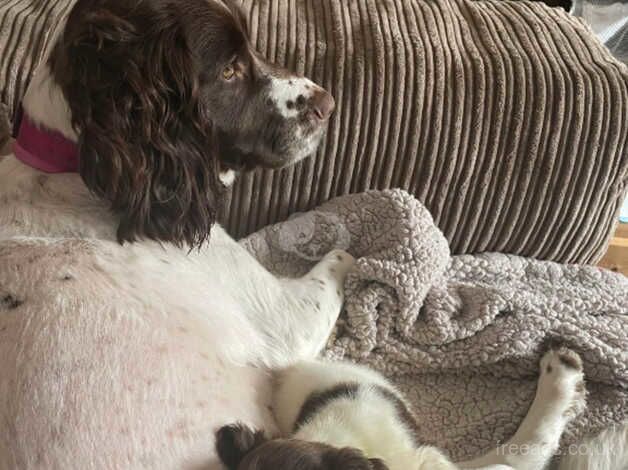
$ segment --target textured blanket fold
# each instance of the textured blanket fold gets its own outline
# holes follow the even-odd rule
[[[566,446],[580,437],[628,418],[628,278],[590,266],[564,265],[493,253],[449,257],[448,244],[423,205],[401,189],[369,192],[337,198],[310,212],[296,215],[286,222],[271,226],[241,241],[271,272],[292,277],[306,272],[316,260],[333,248],[343,248],[359,258],[346,283],[346,306],[326,351],[327,357],[349,359],[368,364],[392,377],[413,403],[424,425],[424,441],[447,449],[455,460],[470,457],[508,439],[524,416],[534,394],[539,357],[551,341],[568,345],[582,354],[590,393],[588,410],[573,423],[563,442]]]

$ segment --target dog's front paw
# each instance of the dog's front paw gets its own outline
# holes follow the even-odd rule
[[[350,254],[343,250],[337,249],[331,251],[320,260],[310,273],[310,277],[320,290],[326,291],[342,300],[344,296],[344,282],[347,274],[355,263],[355,260]]]
[[[345,251],[339,249],[335,249],[328,253],[319,263],[323,268],[327,268],[332,277],[335,277],[338,281],[343,281],[349,271],[355,263],[355,258]]]
[[[318,310],[327,311],[333,313],[334,317],[334,322],[344,301],[344,284],[346,276],[355,263],[355,259],[348,253],[342,250],[337,249],[331,251],[321,259],[303,279],[308,287],[306,297],[312,301]]]
[[[583,363],[579,355],[575,352],[565,347],[561,347],[547,351],[540,362],[541,374],[539,385],[539,391],[543,393],[546,399],[554,402],[563,409],[563,415],[570,420],[583,411],[586,406],[586,389],[584,381]]]

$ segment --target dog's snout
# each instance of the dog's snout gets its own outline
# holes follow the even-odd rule
[[[261,89],[260,100],[256,103],[264,103],[264,110],[271,119],[266,121],[259,120],[264,132],[270,135],[272,140],[269,144],[272,148],[281,150],[281,152],[275,151],[278,156],[273,163],[275,167],[284,166],[314,153],[324,134],[335,106],[334,98],[324,89],[306,77],[290,74],[286,71],[276,70],[274,75],[268,74],[263,81],[264,85]],[[269,132],[265,126],[271,126]]]
[[[311,111],[316,118],[322,121],[327,120],[331,115],[335,107],[335,102],[333,97],[326,91],[322,89],[316,89],[309,100],[309,104]]]

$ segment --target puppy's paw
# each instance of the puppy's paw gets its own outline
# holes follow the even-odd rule
[[[586,406],[586,389],[584,381],[583,364],[579,354],[565,347],[560,347],[547,351],[541,360],[541,375],[539,385],[539,390],[547,399],[552,401],[562,408],[563,415],[570,420],[582,412]]]

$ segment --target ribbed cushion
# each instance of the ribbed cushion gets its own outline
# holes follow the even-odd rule
[[[0,113],[8,112],[10,120],[17,109],[34,71],[35,67],[39,64],[56,27],[68,13],[74,0],[0,0],[0,103],[5,106],[0,106]],[[0,114],[0,121],[7,117]],[[0,142],[4,136],[0,135]]]
[[[236,237],[308,209],[334,196],[371,188],[405,187],[426,204],[456,253],[500,251],[565,262],[595,262],[603,253],[624,196],[628,177],[628,72],[625,66],[615,61],[585,26],[559,9],[551,9],[539,3],[469,0],[242,0],[248,10],[253,41],[268,58],[303,73],[327,88],[336,96],[337,107],[324,145],[315,157],[282,171],[261,171],[242,178],[236,183],[226,209],[225,224]],[[31,70],[31,60],[18,68],[22,48],[3,60],[0,86],[8,67],[22,74],[16,80],[23,84]],[[9,84],[1,98],[13,108],[22,87]],[[67,1],[50,2],[55,18]],[[33,48],[39,34],[22,34]],[[8,18],[19,26],[25,18],[9,13]],[[6,21],[8,12],[17,6],[0,7]],[[26,24],[44,23],[43,15]],[[26,4],[25,0],[9,0],[9,4]],[[6,37],[5,21],[0,36]]]
[[[239,236],[340,194],[373,188],[406,187],[427,205],[456,252],[502,251],[561,261],[590,262],[601,257],[625,192],[627,176],[628,94],[627,69],[612,58],[585,26],[562,11],[538,3],[497,1],[340,0],[244,0],[250,11],[253,36],[259,49],[277,62],[296,68],[331,90],[339,103],[326,142],[316,157],[279,173],[263,172],[240,179],[234,191],[227,225]]]

